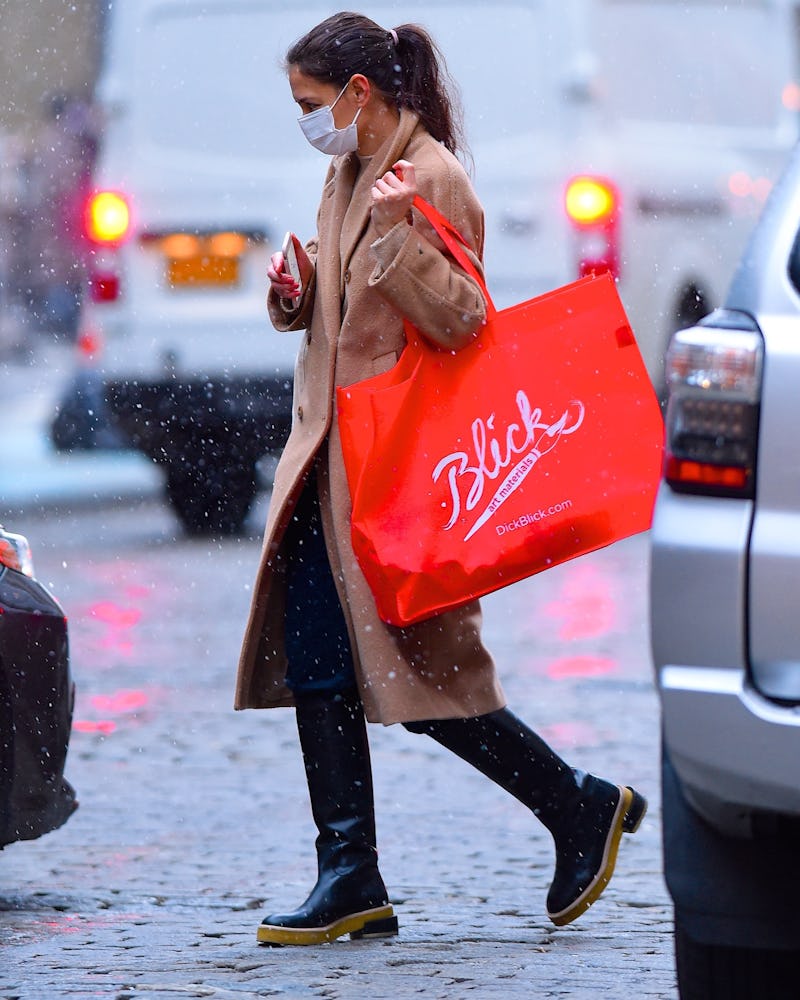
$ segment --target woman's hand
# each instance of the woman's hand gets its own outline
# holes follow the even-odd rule
[[[302,287],[285,269],[284,257],[282,252],[278,251],[271,256],[267,274],[271,289],[279,298],[294,300],[300,297],[302,293]],[[313,265],[305,250],[299,242],[295,239],[295,250],[302,280],[302,286],[307,286],[313,274]]]
[[[407,161],[401,160],[394,164],[393,168],[376,181],[372,189],[372,219],[379,236],[385,236],[395,225],[408,217],[417,189],[414,165]]]

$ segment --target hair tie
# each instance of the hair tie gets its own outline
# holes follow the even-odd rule
[[[395,47],[399,44],[399,41],[397,33],[395,29],[389,29],[389,33],[393,40]]]

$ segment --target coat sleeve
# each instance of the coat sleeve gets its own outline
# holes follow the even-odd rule
[[[486,317],[486,304],[480,286],[452,258],[428,222],[414,211],[412,224],[401,222],[371,246],[377,263],[368,283],[437,346],[450,350],[457,350],[467,345],[480,331]],[[462,235],[472,249],[471,258],[481,274],[484,231],[483,212],[469,180],[460,165],[443,157],[436,170],[427,170],[419,174],[419,191],[423,198],[439,209]]]
[[[305,249],[314,267],[314,273],[304,289],[299,299],[294,303],[289,300],[279,298],[271,289],[268,294],[267,301],[268,310],[271,321],[276,330],[283,332],[305,329],[310,323],[313,310],[316,288],[316,260],[318,248],[318,240],[314,238],[305,244]]]

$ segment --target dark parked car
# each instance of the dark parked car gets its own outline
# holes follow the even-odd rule
[[[667,359],[666,471],[656,504],[652,534],[651,635],[663,716],[663,818],[665,875],[674,902],[677,970],[681,1000],[793,1000],[800,995],[800,682],[800,212],[800,148],[770,198],[735,275],[723,309],[673,336]]]
[[[67,623],[62,608],[34,577],[30,549],[25,538],[5,531],[0,525],[0,848],[16,841],[34,839],[61,826],[78,807],[73,789],[63,776],[70,734],[74,693],[69,664]]]

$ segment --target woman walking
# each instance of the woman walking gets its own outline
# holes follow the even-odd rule
[[[482,643],[479,602],[406,628],[389,627],[378,617],[373,597],[354,557],[350,537],[350,501],[335,413],[335,390],[392,368],[404,348],[404,316],[437,346],[455,352],[480,334],[486,306],[478,284],[457,266],[427,222],[411,208],[416,193],[438,208],[464,237],[480,269],[485,226],[481,206],[455,154],[461,150],[460,122],[436,47],[425,31],[410,24],[387,30],[359,14],[341,13],[324,20],[290,48],[285,61],[292,95],[301,111],[300,125],[312,145],[333,157],[323,189],[316,238],[297,250],[300,281],[290,275],[280,252],[271,259],[268,307],[277,330],[307,330],[296,366],[293,428],[276,472],[261,561],[239,667],[237,709],[294,705],[317,836],[318,882],[298,909],[265,917],[257,932],[260,943],[313,945],[345,935],[361,937],[397,934],[398,923],[378,868],[371,771],[365,718],[431,736],[520,800],[551,831],[557,862],[546,905],[549,918],[559,926],[575,920],[596,900],[612,875],[621,834],[636,830],[647,807],[643,797],[630,788],[572,769],[507,708],[491,656]]]

